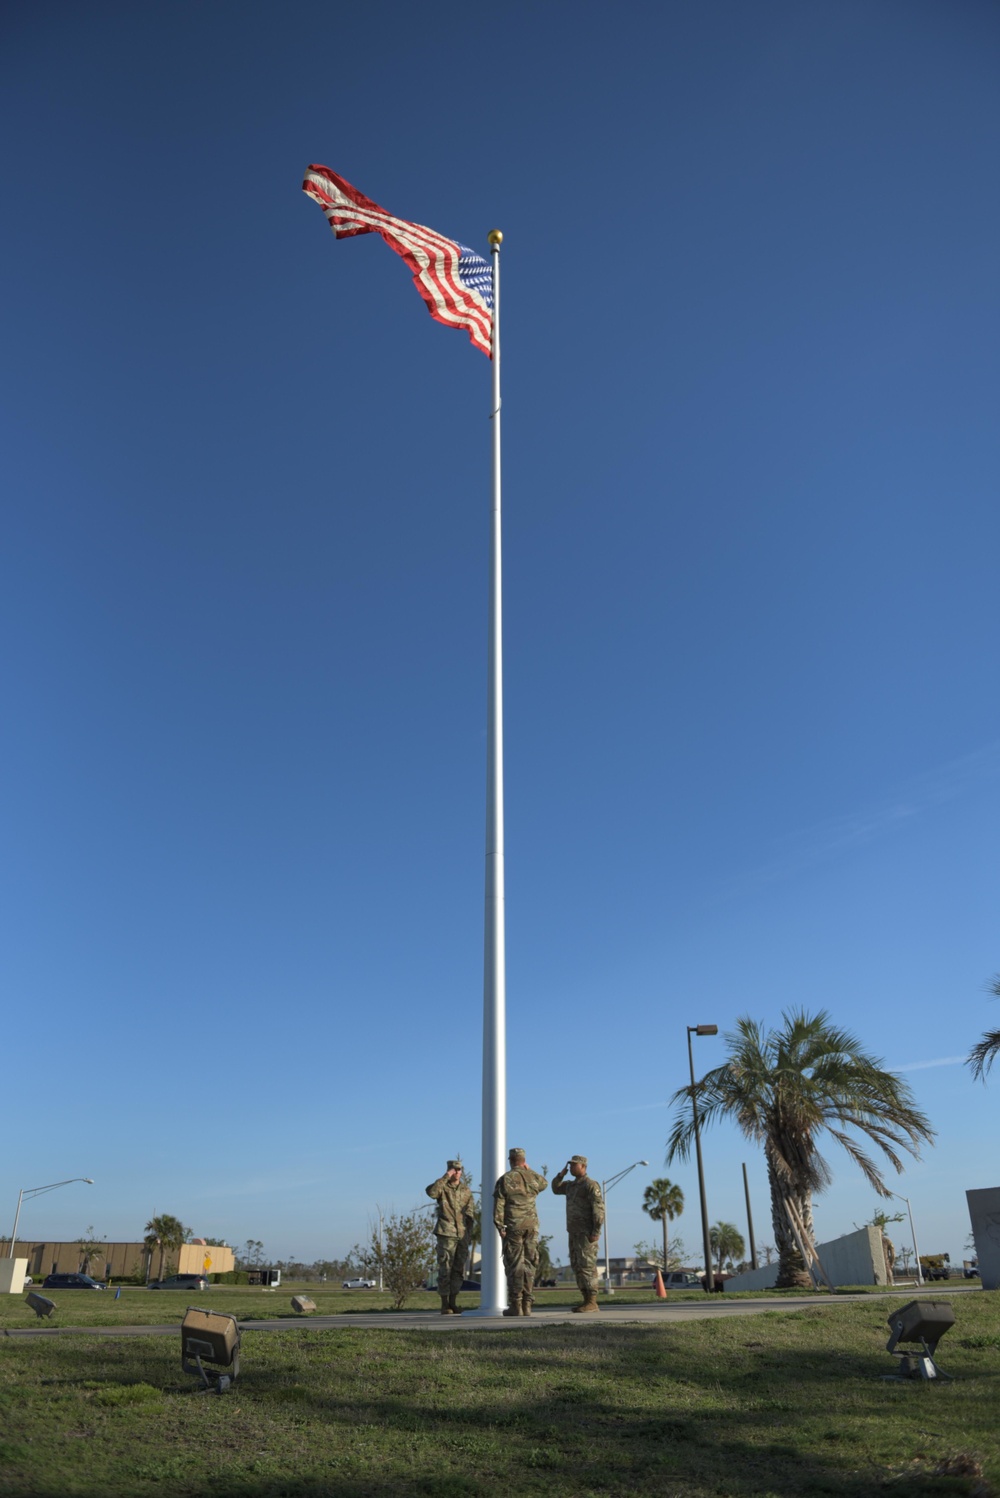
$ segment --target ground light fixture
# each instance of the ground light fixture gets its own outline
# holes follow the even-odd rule
[[[718,1034],[718,1026],[713,1024],[700,1024],[686,1027],[688,1044],[694,1131],[700,1199],[705,1269],[704,1286],[706,1293],[712,1292],[714,1284],[714,1276],[707,1205],[696,1096],[691,1034],[702,1036],[714,1036]]]
[[[894,1380],[951,1378],[938,1368],[934,1357],[939,1341],[955,1323],[954,1309],[949,1301],[914,1300],[899,1310],[894,1310],[887,1319],[891,1334],[885,1349],[900,1359],[897,1374],[883,1376]],[[910,1347],[919,1346],[922,1350],[920,1354],[900,1350],[899,1344]]]
[[[228,1389],[239,1373],[240,1345],[241,1340],[238,1322],[233,1316],[189,1306],[181,1325],[182,1353],[182,1366],[185,1372],[200,1377],[203,1390],[212,1390],[220,1394]]]

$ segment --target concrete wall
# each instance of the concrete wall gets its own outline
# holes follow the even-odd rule
[[[817,1250],[823,1266],[834,1285],[889,1285],[880,1231],[873,1226],[869,1225],[822,1245],[818,1245]]]
[[[724,1288],[726,1292],[739,1291],[759,1290],[773,1288],[776,1283],[778,1272],[778,1263],[776,1261],[769,1265],[762,1266],[755,1270],[750,1270],[735,1276],[725,1282]]]
[[[888,1285],[880,1232],[870,1225],[842,1237],[816,1246],[818,1256],[833,1285]],[[772,1288],[776,1283],[779,1266],[775,1263],[734,1277],[725,1283],[726,1293]]]
[[[966,1191],[966,1193],[983,1290],[1000,1289],[1000,1187]]]

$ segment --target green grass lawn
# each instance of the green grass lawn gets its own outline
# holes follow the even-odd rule
[[[391,1297],[385,1293],[343,1290],[291,1283],[270,1291],[245,1286],[211,1285],[207,1291],[152,1291],[136,1286],[123,1286],[120,1299],[115,1299],[114,1291],[47,1291],[36,1286],[42,1294],[55,1301],[57,1309],[49,1323],[54,1326],[104,1326],[159,1325],[180,1322],[189,1303],[233,1314],[241,1321],[280,1318],[299,1319],[290,1308],[291,1295],[301,1292],[315,1300],[318,1314],[327,1315],[391,1310]],[[0,1296],[0,1329],[40,1325],[35,1313],[28,1305],[24,1296]],[[536,1308],[567,1308],[581,1301],[575,1285],[536,1292]],[[600,1296],[601,1302],[617,1306],[655,1304],[652,1289],[634,1287],[616,1290],[613,1297]],[[405,1310],[438,1315],[440,1303],[436,1294],[417,1290],[408,1300]],[[741,1293],[739,1299],[773,1298],[777,1293],[797,1298],[815,1293],[818,1301],[831,1298],[827,1292],[756,1292]],[[704,1291],[670,1291],[668,1304],[705,1302]],[[470,1309],[478,1305],[478,1293],[465,1293],[459,1301]],[[855,1291],[878,1293],[871,1287],[855,1287]],[[715,1304],[723,1299],[722,1295],[710,1297]]]
[[[115,1300],[114,1291],[46,1290],[37,1287],[40,1293],[55,1301],[57,1308],[50,1323],[55,1326],[161,1325],[180,1320],[189,1304],[220,1310],[244,1319],[296,1318],[289,1303],[294,1293],[308,1294],[316,1303],[318,1314],[325,1315],[392,1310],[390,1296],[386,1293],[329,1289],[307,1284],[292,1283],[271,1291],[245,1286],[212,1285],[206,1291],[153,1291],[134,1286],[123,1286],[120,1299]],[[37,1317],[23,1296],[0,1296],[0,1329],[39,1325]],[[558,1289],[537,1292],[537,1307],[568,1307],[581,1301],[574,1285]],[[439,1315],[440,1303],[437,1294],[418,1290],[411,1295],[404,1310]],[[652,1304],[656,1299],[651,1289],[616,1290],[613,1304]],[[670,1301],[705,1299],[702,1291],[670,1293]],[[470,1309],[478,1305],[478,1292],[462,1294],[459,1301]]]
[[[941,1343],[940,1360],[955,1382],[894,1384],[879,1379],[894,1363],[884,1351],[890,1301],[824,1301],[799,1314],[781,1309],[752,1317],[659,1326],[596,1324],[440,1333],[353,1328],[349,1319],[327,1332],[297,1322],[286,1332],[244,1332],[242,1376],[225,1397],[197,1393],[179,1367],[179,1337],[0,1339],[0,1493],[49,1498],[156,1494],[180,1498],[310,1498],[394,1494],[448,1498],[499,1493],[572,1497],[746,1495],[964,1494],[988,1498],[1000,1485],[1000,1295],[981,1292],[954,1297],[957,1325]]]

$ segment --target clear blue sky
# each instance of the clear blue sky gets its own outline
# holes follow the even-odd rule
[[[706,0],[620,6],[565,0],[438,13],[397,3],[15,3],[3,19],[4,366],[2,987],[8,1012],[5,1115],[18,1140],[0,1164],[0,1211],[12,1218],[18,1188],[80,1174],[97,1180],[38,1200],[22,1219],[25,1236],[134,1238],[153,1211],[174,1211],[201,1234],[261,1238],[272,1258],[343,1253],[379,1203],[408,1210],[456,1149],[479,1171],[489,364],[464,338],[431,322],[402,265],[376,237],[336,242],[299,185],[308,162],[325,162],[387,207],[483,250],[490,227],[503,228],[509,1129],[536,1166],[587,1152],[596,1176],[648,1159],[612,1196],[612,1253],[656,1231],[639,1209],[643,1184],[662,1167],[671,1093],[686,1080],[685,1025],[823,1007],[910,1080],[940,1142],[904,1176],[923,1250],[962,1254],[966,1188],[995,1185],[998,1090],[975,1085],[960,1058],[1000,1017],[985,988],[999,964],[996,838],[1000,789],[996,605],[1000,12],[986,0]],[[726,1127],[706,1138],[710,1216],[744,1224],[740,1161],[749,1165],[759,1240],[771,1240],[763,1163]],[[850,1230],[878,1205],[844,1155],[832,1152],[836,1183],[816,1208],[821,1238]],[[669,1169],[689,1198],[680,1234],[698,1243],[695,1172]],[[697,1043],[702,1068],[722,1060],[722,1039]],[[548,1201],[542,1220],[562,1244],[560,1203]]]

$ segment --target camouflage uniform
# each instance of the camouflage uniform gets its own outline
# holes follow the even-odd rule
[[[553,1194],[565,1196],[570,1262],[586,1307],[597,1309],[598,1278],[596,1269],[598,1244],[599,1232],[606,1216],[600,1184],[585,1174],[565,1182],[566,1167],[552,1181]],[[586,1168],[586,1157],[574,1156],[572,1161]]]
[[[508,1287],[508,1309],[504,1315],[530,1314],[531,1296],[539,1257],[538,1244],[539,1226],[535,1198],[549,1185],[545,1177],[526,1167],[524,1150],[510,1150],[511,1169],[497,1180],[494,1192],[494,1225],[502,1235],[502,1252]]]
[[[450,1182],[446,1174],[426,1187],[426,1194],[437,1202],[437,1213],[434,1231],[437,1241],[438,1289],[442,1299],[442,1314],[448,1310],[457,1311],[456,1300],[463,1282],[466,1257],[471,1240],[475,1211],[475,1206],[471,1190],[461,1182]],[[448,1161],[448,1170],[462,1170],[461,1161]]]

